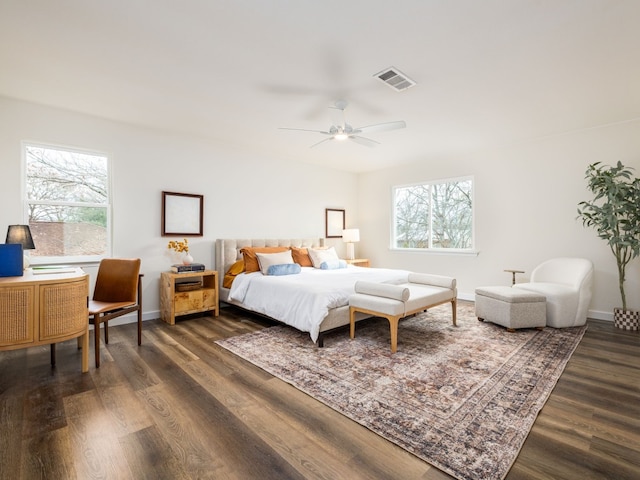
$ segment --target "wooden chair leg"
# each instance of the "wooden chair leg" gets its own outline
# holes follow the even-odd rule
[[[100,368],[100,323],[96,317],[94,324],[94,332],[95,354],[95,364],[96,368]]]
[[[57,344],[53,343],[51,344],[50,345],[50,354],[51,366],[54,367],[55,367],[56,363],[56,345]]]
[[[104,339],[105,344],[108,344],[108,321],[105,321],[104,324],[104,333],[105,341]]]
[[[137,289],[138,321],[138,345],[141,345],[142,327],[142,281],[143,275],[139,273],[138,280]]]

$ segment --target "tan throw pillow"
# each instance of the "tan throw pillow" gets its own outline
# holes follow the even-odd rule
[[[245,272],[248,273],[260,271],[260,269],[256,253],[276,253],[283,252],[289,250],[289,247],[244,247],[239,251],[242,253],[244,261]]]
[[[223,281],[223,288],[231,288],[231,285],[236,276],[244,271],[244,260],[242,259],[235,262],[228,270],[225,274]]]
[[[291,247],[293,261],[298,264],[302,267],[312,267],[313,265],[310,257],[307,248],[303,248]]]

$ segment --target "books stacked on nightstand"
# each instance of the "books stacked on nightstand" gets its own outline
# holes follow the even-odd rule
[[[171,271],[174,273],[184,273],[201,272],[205,270],[205,265],[198,263],[187,264],[175,264],[171,266]]]

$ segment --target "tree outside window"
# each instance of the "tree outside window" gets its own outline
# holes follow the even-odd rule
[[[394,187],[394,230],[393,247],[403,249],[434,249],[467,250],[473,249],[473,180],[469,178]]]
[[[108,158],[103,154],[80,152],[61,148],[29,144],[24,146],[25,170],[25,202],[30,226],[36,248],[31,255],[50,261],[87,261],[96,260],[109,254],[109,189]]]

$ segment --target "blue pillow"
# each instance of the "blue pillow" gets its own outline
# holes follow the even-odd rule
[[[267,275],[279,276],[283,275],[298,274],[301,272],[301,266],[296,263],[291,263],[289,264],[278,264],[269,266],[267,271]]]
[[[327,270],[339,269],[343,268],[347,268],[347,265],[346,261],[342,260],[328,260],[323,262],[322,262],[320,266],[320,269]]]

